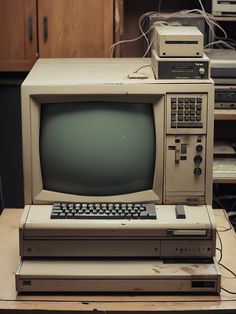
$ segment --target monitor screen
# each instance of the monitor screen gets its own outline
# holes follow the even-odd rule
[[[143,191],[152,189],[154,176],[156,149],[154,116],[152,104],[131,102],[84,101],[78,102],[49,103],[41,106],[40,137],[40,154],[43,188],[47,190],[78,195],[95,196],[119,195]]]

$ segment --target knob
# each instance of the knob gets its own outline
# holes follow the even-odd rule
[[[196,155],[194,158],[194,163],[199,164],[202,162],[202,157],[200,155]]]
[[[205,73],[205,68],[201,67],[199,69],[199,73],[202,77]]]
[[[199,152],[201,152],[203,150],[203,146],[200,144],[199,143],[196,147],[196,151]]]
[[[194,173],[195,175],[200,176],[202,173],[202,169],[198,167],[194,168]]]

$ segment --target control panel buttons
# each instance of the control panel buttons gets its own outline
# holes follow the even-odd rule
[[[170,102],[171,102],[170,106],[171,110],[171,127],[174,128],[201,128],[203,127],[202,118],[202,104],[203,100],[202,97],[197,96],[199,97],[171,97]]]
[[[195,175],[200,176],[202,173],[202,169],[198,167],[194,168],[194,173]]]
[[[200,69],[199,67],[199,73],[202,77],[205,73],[205,68],[201,67]]]
[[[194,163],[199,164],[202,162],[202,157],[200,155],[196,155],[195,157],[194,155]]]
[[[200,153],[201,151],[202,153],[203,148],[204,147],[200,144],[199,143],[196,147],[196,151]]]

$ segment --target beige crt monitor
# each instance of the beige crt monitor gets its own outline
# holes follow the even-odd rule
[[[211,204],[212,196],[213,109],[213,84],[211,80],[156,80],[152,71],[150,59],[44,59],[38,60],[22,86],[22,120],[25,205],[50,204],[54,202],[153,202],[157,204]],[[92,123],[87,127],[88,121],[92,120],[95,126],[99,116],[96,111],[106,111],[107,115],[102,123],[104,127],[102,137],[108,134],[109,142],[99,142],[96,137],[98,128],[92,129]],[[72,120],[63,118],[67,115],[71,115],[75,110],[81,121],[82,129],[68,130]],[[135,106],[139,106],[137,118],[133,123],[131,130],[127,129],[131,123],[129,118],[134,116],[137,111]],[[129,79],[129,74],[144,66],[136,75],[138,79]],[[139,72],[145,72],[148,79],[140,79]],[[118,129],[117,134],[111,134],[115,123]],[[49,121],[43,138],[43,124]],[[105,183],[107,184],[97,193],[96,189]],[[43,113],[50,107],[52,108],[48,115]],[[115,151],[110,160],[108,155]],[[101,154],[98,162],[97,153]],[[82,113],[88,116],[84,119]],[[69,104],[78,108],[72,108]],[[59,116],[61,120],[55,120]],[[119,156],[123,156],[121,162]]]
[[[39,59],[22,85],[22,118],[23,140],[24,184],[26,208],[20,225],[20,256],[91,256],[139,256],[210,257],[215,255],[215,222],[211,204],[212,199],[213,99],[214,90],[212,80],[208,79],[194,80],[156,80],[151,67],[151,59]],[[107,219],[101,220],[50,219],[53,202],[112,203],[155,203],[156,218],[151,221],[130,220],[123,219],[111,220]],[[176,217],[176,207],[183,204],[184,217]]]

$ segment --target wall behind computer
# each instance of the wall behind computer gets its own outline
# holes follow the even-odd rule
[[[0,176],[1,180],[0,185],[1,189],[0,192],[0,212],[3,207],[24,207],[23,184],[22,157],[21,134],[21,114],[20,91],[20,86],[25,76],[25,73],[1,73],[0,78],[0,142],[1,146],[0,151]]]

